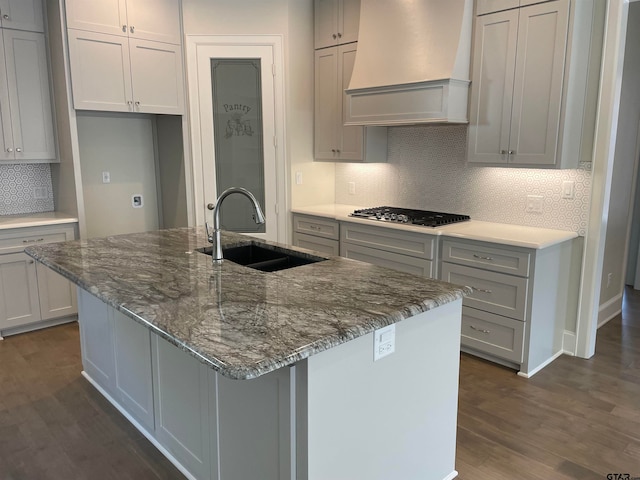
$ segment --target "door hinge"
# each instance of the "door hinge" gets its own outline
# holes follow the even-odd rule
[[[273,142],[274,148],[277,148],[278,144],[277,146],[277,136],[273,136]]]
[[[276,65],[274,64],[272,64],[272,74],[275,78],[276,74]]]
[[[275,213],[277,216],[279,213],[279,205],[277,204],[274,205]]]

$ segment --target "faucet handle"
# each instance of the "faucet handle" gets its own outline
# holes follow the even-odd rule
[[[214,243],[213,230],[211,230],[209,225],[208,222],[205,222],[205,226],[207,237],[208,242],[212,244]]]

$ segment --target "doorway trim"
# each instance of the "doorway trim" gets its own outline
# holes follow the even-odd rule
[[[272,49],[274,62],[273,69],[274,80],[275,124],[276,168],[276,190],[277,236],[279,242],[286,243],[289,236],[289,228],[286,214],[289,210],[289,197],[287,189],[289,169],[287,163],[286,145],[285,98],[283,39],[281,35],[193,35],[186,35],[186,64],[188,104],[188,112],[190,123],[191,164],[193,173],[193,193],[195,209],[195,225],[202,226],[205,222],[205,208],[203,163],[200,130],[201,125],[199,104],[197,60],[199,48],[214,46],[266,46]]]

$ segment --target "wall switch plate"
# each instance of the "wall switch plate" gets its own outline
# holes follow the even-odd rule
[[[296,185],[300,185],[303,183],[302,178],[302,172],[296,172],[295,175],[295,181]]]
[[[529,213],[543,213],[543,203],[544,197],[539,195],[527,195],[526,212]]]
[[[395,324],[393,324],[374,331],[374,362],[395,352]]]
[[[136,194],[132,195],[132,204],[133,208],[142,208],[143,206],[143,198],[142,194]]]
[[[103,184],[107,184],[110,183],[110,172],[106,171],[103,171],[102,174],[102,182]]]
[[[348,193],[351,195],[355,195],[356,191],[356,187],[355,182],[348,182]]]
[[[567,180],[562,182],[562,198],[565,199],[573,199],[574,197],[574,190],[575,182],[570,180]]]

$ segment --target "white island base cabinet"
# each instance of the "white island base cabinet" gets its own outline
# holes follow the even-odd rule
[[[460,333],[461,299],[396,323],[396,349],[393,354],[373,362],[373,332],[252,380],[233,380],[223,376],[149,329],[80,289],[80,321],[84,375],[164,454],[190,479],[242,480],[337,480],[401,478],[405,480],[447,480],[455,478],[455,455]]]

